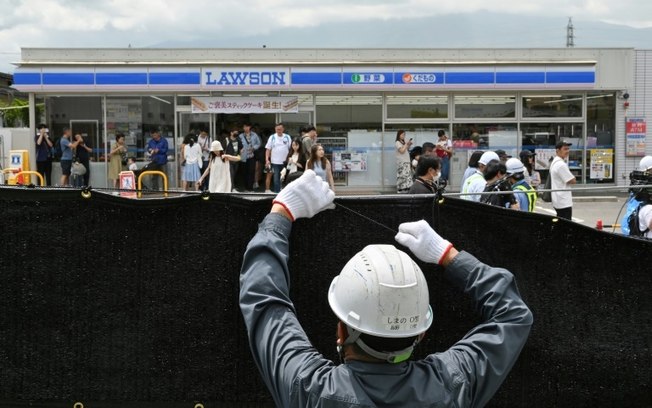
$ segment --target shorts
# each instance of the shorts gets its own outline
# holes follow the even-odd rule
[[[70,176],[71,174],[72,160],[62,160],[60,161],[62,172],[62,174],[65,176]]]

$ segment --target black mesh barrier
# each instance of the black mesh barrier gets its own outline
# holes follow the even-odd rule
[[[0,407],[25,406],[98,407],[247,407],[273,406],[252,360],[238,303],[239,273],[243,251],[270,207],[271,198],[239,195],[186,196],[163,199],[131,200],[95,191],[86,199],[79,190],[39,189],[0,187],[0,210],[2,226],[0,234]],[[521,293],[536,317],[532,333],[515,367],[489,405],[495,407],[540,407],[651,406],[652,242],[623,237],[543,215],[511,211],[450,198],[440,202],[426,196],[337,197],[338,208],[295,223],[291,239],[292,296],[301,321],[317,349],[335,361],[335,319],[326,301],[329,283],[352,255],[370,243],[393,243],[394,231],[400,223],[425,218],[460,250],[467,250],[489,265],[505,267],[515,274]],[[469,301],[446,283],[434,266],[421,265],[428,278],[435,322],[416,352],[416,357],[447,349],[479,321]]]

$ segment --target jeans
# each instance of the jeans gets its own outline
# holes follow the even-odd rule
[[[272,191],[275,193],[279,193],[281,189],[281,172],[285,165],[281,164],[272,164],[273,178],[273,184]]]

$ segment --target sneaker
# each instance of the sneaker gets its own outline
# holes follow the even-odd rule
[[[255,190],[259,188],[259,186],[257,182],[256,181],[253,185],[253,189]]]
[[[265,193],[268,194],[272,194],[273,192],[272,191],[268,189],[269,190],[265,190]]]

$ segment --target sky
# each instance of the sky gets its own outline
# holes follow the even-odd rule
[[[420,32],[414,32],[413,22],[420,22],[429,35],[434,34],[439,40],[435,46],[450,44],[458,48],[462,44],[470,47],[522,47],[524,43],[539,47],[563,47],[568,18],[572,16],[579,44],[597,45],[586,40],[602,31],[596,23],[618,26],[625,37],[617,46],[628,46],[627,37],[638,38],[640,33],[652,35],[652,1],[646,0],[526,0],[467,0],[463,1],[435,0],[196,0],[187,1],[103,0],[0,0],[0,72],[14,72],[13,62],[20,61],[21,47],[216,47],[259,47],[269,39],[271,48],[305,46],[318,47],[378,47],[415,44],[423,46],[420,42],[401,37],[401,32],[410,32],[410,36],[420,36]],[[483,27],[482,15],[493,16],[491,27]],[[340,37],[333,33],[333,26],[340,33],[350,31],[351,35]],[[504,21],[508,30],[500,30]],[[617,39],[612,33],[610,45]],[[359,27],[372,27],[364,31]]]

